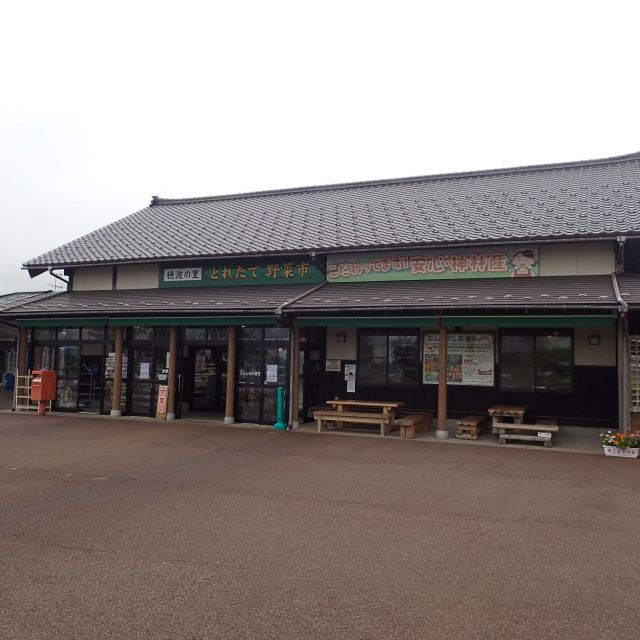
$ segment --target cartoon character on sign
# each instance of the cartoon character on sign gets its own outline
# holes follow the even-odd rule
[[[527,249],[527,250],[516,251],[510,263],[515,267],[511,273],[511,277],[534,277],[535,275],[533,268],[536,260],[533,251]]]

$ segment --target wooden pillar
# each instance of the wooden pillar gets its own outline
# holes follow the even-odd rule
[[[113,378],[112,401],[112,406],[110,414],[111,417],[120,417],[122,414],[121,397],[122,375],[123,352],[124,336],[124,327],[118,325],[115,330],[115,357]]]
[[[22,326],[19,330],[17,359],[16,364],[18,375],[23,376],[27,374],[27,333],[28,329]],[[15,384],[19,384],[17,380]]]
[[[631,428],[630,421],[630,402],[631,398],[630,383],[630,364],[629,351],[628,328],[628,315],[624,313],[618,315],[617,326],[618,356],[618,378],[619,400],[619,423],[618,430],[622,432],[629,432]]]
[[[176,387],[178,363],[178,326],[170,326],[170,335],[168,371],[167,409],[166,418],[168,422],[176,419]]]
[[[438,388],[438,421],[436,435],[436,439],[445,439],[449,438],[446,424],[447,418],[447,329],[440,317],[439,326],[439,365]]]
[[[300,328],[297,319],[293,318],[292,333],[291,382],[291,428],[296,429],[300,427],[299,418],[299,398],[300,376]]]
[[[237,326],[229,326],[228,335],[227,373],[226,388],[226,402],[224,424],[233,424],[235,421],[234,415],[235,395],[235,387],[237,352]]]

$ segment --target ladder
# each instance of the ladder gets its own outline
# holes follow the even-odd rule
[[[32,374],[30,369],[25,375],[19,375],[16,369],[15,374],[14,396],[13,409],[15,412],[22,411],[31,411],[38,412],[38,402],[31,399],[31,388]],[[47,401],[47,410],[51,413],[52,401]]]

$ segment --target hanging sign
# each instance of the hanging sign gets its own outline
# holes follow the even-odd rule
[[[461,279],[476,278],[536,277],[538,273],[538,251],[536,245],[515,247],[468,248],[372,252],[366,253],[329,255],[327,259],[327,281],[332,282],[349,282],[403,280]]]
[[[459,334],[447,334],[447,385],[494,386],[494,373],[495,363],[493,334],[485,333],[463,333]],[[439,335],[435,333],[425,333],[423,337],[423,384],[437,384],[439,375]]]
[[[267,259],[215,261],[196,265],[176,265],[161,268],[160,283],[161,288],[219,286],[257,285],[272,284],[320,283],[324,281],[324,275],[317,265],[313,263],[310,258],[297,257]]]

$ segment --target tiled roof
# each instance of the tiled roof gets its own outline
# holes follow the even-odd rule
[[[169,315],[211,315],[274,314],[280,306],[287,312],[306,314],[337,311],[377,312],[392,311],[437,311],[475,309],[510,310],[570,310],[576,312],[592,309],[616,309],[617,301],[610,276],[576,276],[461,280],[374,282],[315,285],[277,285],[207,288],[64,292],[44,300],[24,303],[2,314],[6,317],[49,317]]]
[[[267,254],[312,251],[322,252],[379,246],[424,246],[465,242],[480,243],[532,239],[629,235],[640,234],[640,153],[601,160],[296,189],[192,199],[153,199],[149,207],[24,263],[27,268],[88,264],[168,260],[177,258]]]
[[[50,291],[41,291],[39,292],[16,292],[4,295],[0,295],[0,311],[3,311],[20,304],[27,300],[42,299],[54,294]]]
[[[10,310],[9,314],[14,317],[93,316],[140,315],[158,314],[167,315],[215,315],[251,313],[266,314],[273,314],[279,306],[313,289],[308,285],[277,285],[206,288],[123,290],[111,291],[78,291],[63,293],[44,300],[26,303]]]
[[[458,310],[485,308],[496,310],[518,309],[523,310],[568,309],[575,311],[598,308],[616,309],[617,301],[610,275],[584,277],[578,276],[457,280],[376,282],[331,284],[304,297],[286,308],[297,313],[352,310],[365,311],[437,309],[441,310],[454,309]]]
[[[631,308],[640,308],[640,275],[627,274],[616,276],[617,282],[621,297]]]

